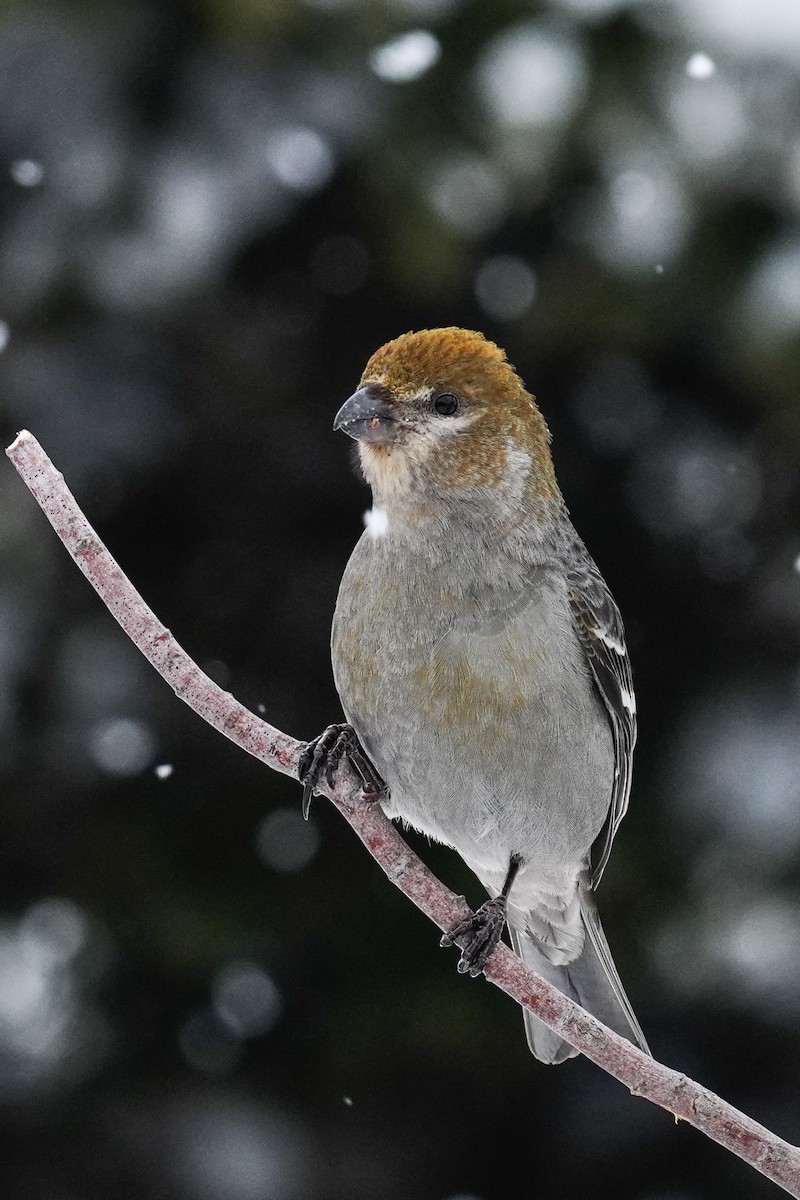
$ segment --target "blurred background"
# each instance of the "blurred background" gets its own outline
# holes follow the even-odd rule
[[[328,631],[339,578],[370,501],[331,422],[374,348],[405,330],[453,323],[482,329],[506,348],[551,422],[558,473],[576,524],[611,584],[627,622],[642,721],[632,806],[601,889],[601,911],[624,980],[657,1057],[707,1084],[791,1141],[800,1141],[800,12],[797,0],[266,0],[100,3],[6,3],[0,16],[0,392],[4,445],[25,425],[39,437],[123,567],[188,651],[242,701],[297,737],[310,737],[340,714],[329,668]],[[550,1070],[529,1058],[517,1008],[488,985],[459,978],[434,929],[383,878],[339,816],[321,800],[302,824],[299,788],[247,759],[182,706],[127,642],[58,543],[12,468],[0,463],[0,1162],[6,1200],[493,1200],[532,1195],[657,1200],[773,1197],[773,1185],[581,1060]],[[480,888],[451,852],[414,842],[444,881],[479,904]]]

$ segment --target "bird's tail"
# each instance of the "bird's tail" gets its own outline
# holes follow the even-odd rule
[[[581,898],[581,914],[586,933],[583,950],[575,960],[565,965],[553,965],[527,932],[510,928],[513,949],[528,966],[614,1031],[637,1044],[644,1051],[649,1054],[649,1047],[622,985],[601,925],[593,897],[588,893]],[[544,1063],[556,1064],[576,1055],[577,1051],[525,1009],[524,1018],[528,1044],[535,1057]]]

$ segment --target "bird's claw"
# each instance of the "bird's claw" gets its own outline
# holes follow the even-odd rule
[[[500,941],[506,922],[507,901],[502,895],[488,900],[476,911],[457,923],[441,937],[440,945],[446,947],[456,944],[461,948],[461,956],[456,969],[461,973],[467,973],[473,978],[482,973],[494,950]]]
[[[298,777],[303,784],[302,815],[307,821],[312,798],[320,781],[324,779],[329,787],[333,787],[336,772],[343,759],[347,760],[359,776],[365,797],[376,799],[386,792],[386,785],[365,753],[352,726],[344,723],[329,725],[323,733],[309,742],[301,754],[298,765]]]

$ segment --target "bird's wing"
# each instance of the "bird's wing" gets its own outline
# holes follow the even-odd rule
[[[608,818],[593,848],[593,886],[597,885],[608,861],[614,837],[628,806],[632,777],[632,761],[637,732],[636,705],[622,619],[613,597],[595,565],[588,556],[567,572],[566,580],[572,614],[580,641],[585,651],[592,673],[609,715],[614,745],[615,769],[611,802]]]

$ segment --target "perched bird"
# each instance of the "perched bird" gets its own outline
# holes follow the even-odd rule
[[[507,923],[513,946],[527,964],[618,1032],[649,1049],[617,974],[593,897],[629,799],[637,715],[622,622],[611,593],[571,523],[554,474],[546,422],[502,350],[475,331],[446,328],[407,333],[383,346],[370,358],[357,391],[340,409],[333,426],[357,441],[362,470],[373,491],[374,508],[342,578],[332,631],[333,669],[348,726],[332,726],[308,747],[301,769],[308,804],[315,782],[347,754],[370,789],[377,792],[387,814],[456,849],[484,885],[491,899],[442,939],[463,947],[459,970],[480,973]],[[530,1050],[543,1062],[559,1063],[577,1052],[528,1012],[524,1013]]]

